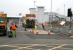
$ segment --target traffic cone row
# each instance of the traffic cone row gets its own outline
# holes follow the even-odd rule
[[[32,32],[32,29],[27,30],[30,32]]]
[[[32,33],[36,35],[38,35],[39,32],[36,30],[32,30]]]
[[[52,35],[49,33],[51,33],[49,29],[48,34],[48,35]]]
[[[50,29],[48,32],[48,35],[51,35],[55,33],[50,32]]]
[[[49,31],[48,34],[49,35],[51,35]]]
[[[39,33],[39,31],[34,29],[33,29],[29,31],[33,33],[31,34],[38,35]],[[55,33],[50,32],[50,29],[47,33],[49,34],[47,35],[51,35]]]

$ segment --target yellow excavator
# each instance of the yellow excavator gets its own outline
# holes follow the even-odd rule
[[[27,29],[35,29],[35,16],[36,18],[35,14],[26,14],[26,15],[23,19],[23,26],[25,27],[25,31]]]

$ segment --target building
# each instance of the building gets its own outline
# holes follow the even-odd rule
[[[36,8],[29,8],[30,14],[35,14],[36,15],[36,19],[38,23],[41,23],[45,22],[48,17],[49,16],[45,14],[44,11],[44,7],[43,6],[39,6]],[[45,20],[44,18],[45,16]]]
[[[20,24],[20,19],[22,18],[18,17],[7,17],[8,22],[9,26],[11,23],[15,23],[18,27]]]
[[[36,16],[36,18],[39,24],[40,23],[48,22],[57,21],[64,20],[68,20],[68,18],[63,15],[61,15],[55,12],[45,12],[45,8],[43,6],[39,6],[36,8],[29,8],[30,14],[35,14]]]

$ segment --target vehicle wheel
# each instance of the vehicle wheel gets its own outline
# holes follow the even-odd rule
[[[3,32],[3,35],[6,36],[7,35],[7,31]]]

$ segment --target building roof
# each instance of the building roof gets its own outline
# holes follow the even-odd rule
[[[35,8],[29,8],[29,10],[32,9],[37,9]]]
[[[6,17],[9,19],[19,19],[21,17]]]
[[[36,17],[35,14],[26,14],[26,17]]]
[[[45,8],[43,6],[39,6],[36,8]]]

